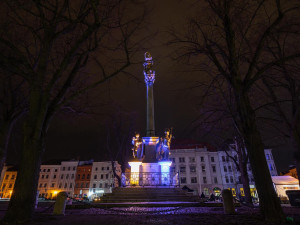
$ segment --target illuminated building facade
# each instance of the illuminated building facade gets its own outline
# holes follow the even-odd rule
[[[75,180],[74,197],[78,197],[80,198],[84,197],[88,197],[90,184],[92,167],[92,164],[88,164],[90,165],[83,165],[77,166],[76,176]]]
[[[15,182],[17,175],[17,167],[11,166],[3,168],[5,171],[3,175],[0,192],[0,197],[3,198],[10,198],[12,194]]]
[[[231,148],[226,152],[221,150],[217,151],[214,147],[207,144],[199,144],[192,140],[177,141],[177,143],[172,146],[170,158],[172,162],[171,171],[178,171],[179,175],[180,187],[186,186],[196,191],[199,196],[202,192],[208,197],[212,192],[216,195],[220,194],[221,190],[229,188],[232,190],[234,196],[239,194],[244,195],[243,190],[243,186],[241,182],[240,173],[232,159],[228,156],[235,158],[236,152]],[[273,158],[271,149],[265,149],[265,154],[271,176],[277,176],[277,171]],[[257,197],[257,194],[254,180],[250,164],[247,165],[250,184],[250,189],[253,197]]]
[[[92,199],[102,196],[105,193],[111,193],[113,187],[118,187],[118,183],[117,178],[114,177],[114,175],[111,161],[104,161],[102,162],[93,162],[92,166],[90,183],[88,196],[91,200]],[[116,174],[121,177],[121,165],[116,161],[114,162],[115,170]]]
[[[51,198],[49,199],[55,198],[57,194],[60,190],[58,187],[58,184],[60,172],[60,164],[56,164],[58,165],[41,165],[40,169],[40,173],[38,185],[39,196],[45,198]]]

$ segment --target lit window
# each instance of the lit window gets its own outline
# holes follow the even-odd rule
[[[191,173],[195,173],[196,171],[196,167],[194,166],[190,166],[190,171]]]
[[[204,165],[202,165],[202,172],[206,172],[204,171],[206,170]]]
[[[187,167],[184,166],[180,167],[180,171],[181,173],[185,173],[186,172],[186,168]]]

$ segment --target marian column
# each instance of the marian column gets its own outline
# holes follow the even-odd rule
[[[145,57],[145,61],[143,65],[144,67],[144,71],[145,81],[147,89],[147,120],[146,137],[154,137],[155,135],[154,113],[154,103],[153,90],[153,86],[155,79],[155,71],[152,70],[153,64],[152,58],[149,52],[146,52],[144,56]]]

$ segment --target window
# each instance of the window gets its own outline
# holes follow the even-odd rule
[[[202,162],[204,162],[204,157],[202,155],[200,158],[201,163]]]
[[[71,177],[71,179],[74,179],[74,174],[72,174]]]
[[[85,174],[83,174],[82,177],[82,179],[85,179]]]
[[[266,157],[267,158],[265,159],[270,160],[270,156],[267,152]]]
[[[71,169],[71,167],[68,167],[68,171],[72,170]]]
[[[13,184],[12,183],[8,185],[10,186],[7,188],[12,188]]]
[[[93,188],[96,188],[96,183],[94,183],[93,186]]]
[[[47,172],[50,172],[50,169],[48,169]]]
[[[87,174],[87,179],[90,179],[90,174]]]
[[[77,182],[75,187],[78,188],[79,186],[79,184]]]
[[[109,175],[107,173],[106,175],[106,179],[108,179]]]
[[[43,169],[43,172],[46,172],[46,169]]]
[[[88,188],[89,186],[89,182],[88,184],[87,182],[85,187]]]
[[[65,183],[64,188],[67,188],[67,183]]]
[[[102,188],[102,183],[100,183],[99,186],[99,188]]]
[[[203,164],[202,166],[201,169],[202,167],[202,172],[205,172],[205,166]]]
[[[190,166],[190,171],[191,173],[195,173],[196,171],[196,167],[194,166]]]
[[[94,175],[94,179],[97,179],[97,175]]]
[[[62,173],[61,178],[62,179],[63,179],[64,175]]]
[[[111,169],[109,168],[111,167],[107,167],[107,170]]]
[[[53,179],[56,179],[56,175],[53,175]]]
[[[212,170],[215,174],[216,170],[216,166],[213,165],[212,168]]]
[[[183,157],[179,157],[179,161],[180,163],[184,163],[185,162],[185,158]]]
[[[103,179],[103,174],[101,174],[101,179]]]
[[[195,177],[191,177],[191,183],[197,183],[197,178]]]
[[[234,177],[230,176],[230,182],[233,183],[234,183],[233,178]]]
[[[62,188],[62,183],[60,183],[59,186],[59,188]]]
[[[104,169],[104,167],[102,167],[102,172]]]
[[[170,158],[170,160],[174,163],[176,163],[175,158]]]
[[[228,166],[229,173],[230,172],[232,172],[232,170],[231,166]]]
[[[105,183],[105,188],[108,188],[108,183]]]
[[[207,184],[205,183],[207,183],[207,178],[205,177],[203,177],[203,183]]]
[[[191,163],[195,163],[195,157],[189,157],[189,162]]]
[[[211,162],[214,162],[215,161],[213,156],[212,158],[211,156]]]
[[[97,168],[96,166],[95,171],[98,171],[98,167]]]
[[[59,169],[55,169],[54,172],[57,172],[58,170]]]
[[[69,178],[69,174],[67,174],[66,177],[67,180]]]
[[[218,182],[217,177],[214,177],[214,183],[217,184]]]
[[[8,179],[9,177],[9,175],[6,175],[5,179]]]
[[[55,183],[52,183],[51,187],[55,187]]]
[[[180,182],[183,184],[187,183],[186,182],[186,177],[181,177]]]
[[[72,188],[72,183],[70,183],[69,187]]]
[[[42,175],[41,178],[44,179],[44,175]]]
[[[15,179],[15,175],[12,175],[11,179]]]
[[[73,168],[73,171],[77,170],[76,169],[75,165]]]
[[[229,180],[227,176],[225,176],[225,182],[228,183],[229,183]]]
[[[224,166],[224,172],[227,172],[227,168],[228,167]]]
[[[45,182],[44,187],[47,187],[47,183],[46,184]]]
[[[222,156],[222,161],[225,162],[225,156]]]
[[[249,164],[248,169],[250,172],[251,170],[251,166]]]
[[[270,162],[269,167],[270,171],[271,171],[275,170],[273,168],[273,166]]]
[[[85,183],[81,183],[80,187],[83,188],[84,184]]]
[[[39,185],[40,189],[42,187],[42,183],[40,183]]]
[[[181,173],[185,173],[186,172],[186,168],[187,167],[184,166],[180,167],[180,171]]]
[[[46,175],[46,179],[50,178],[49,177],[49,175]]]
[[[65,171],[65,167],[64,166],[62,170]]]
[[[77,177],[77,179],[80,179],[80,174],[78,174]]]

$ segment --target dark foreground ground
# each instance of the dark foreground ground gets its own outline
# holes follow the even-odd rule
[[[142,207],[113,208],[107,209],[98,208],[80,209],[72,209],[66,210],[66,216],[53,216],[51,213],[53,208],[45,207],[39,207],[30,225],[52,225],[56,224],[61,225],[94,225],[99,224],[103,225],[107,224],[112,225],[124,225],[122,224],[131,225],[153,225],[157,224],[166,225],[192,225],[196,224],[207,225],[215,225],[224,224],[237,225],[241,224],[246,225],[271,225],[271,223],[266,223],[261,217],[257,208],[253,209],[250,208],[244,207],[236,207],[236,215],[224,215],[222,207],[154,207],[150,208]],[[292,221],[285,223],[288,224],[300,224],[300,208],[290,207],[283,207],[285,213]],[[2,210],[0,214],[2,218],[6,210]]]

